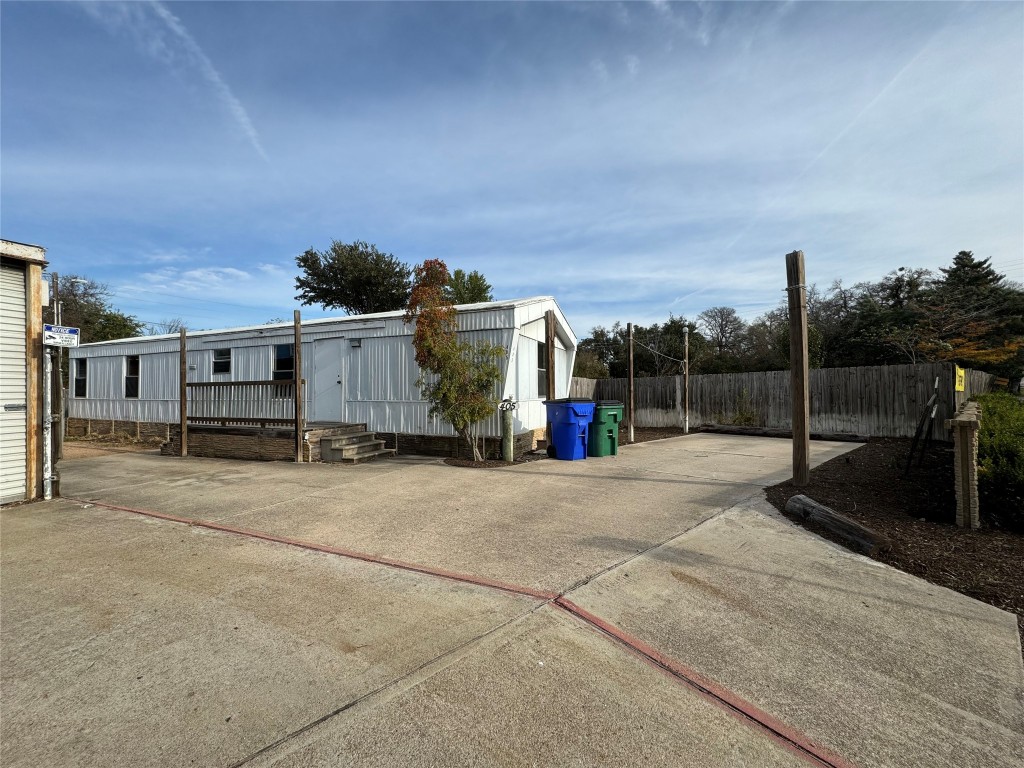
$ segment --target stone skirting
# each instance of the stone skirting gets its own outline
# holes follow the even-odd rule
[[[151,437],[157,437],[166,440],[170,439],[172,425],[166,423],[112,420],[108,419],[90,419],[74,417],[68,417],[66,424],[66,436],[71,437],[87,437],[103,435],[122,434],[134,439],[141,439]]]
[[[464,439],[454,436],[419,435],[415,434],[388,432],[376,432],[376,439],[384,440],[384,448],[397,449],[398,454],[437,456],[452,458],[472,458],[472,452]],[[544,438],[545,428],[516,434],[514,440],[514,454],[518,456],[537,447],[537,441]],[[501,459],[501,437],[488,436],[484,441],[483,452],[485,458]]]
[[[188,453],[193,456],[269,461],[294,461],[295,453],[292,430],[201,426],[189,426]],[[70,437],[86,437],[95,435],[124,434],[132,438],[160,437],[166,441],[161,447],[161,454],[176,456],[180,454],[180,430],[178,425],[165,423],[68,418],[66,434]],[[421,435],[389,432],[376,432],[376,439],[385,440],[384,448],[395,448],[401,454],[472,458],[469,446],[458,436]],[[332,428],[307,430],[303,461],[320,461],[320,437],[332,435]],[[544,440],[545,428],[539,428],[515,435],[514,452],[516,456],[536,448],[539,440]],[[485,457],[501,459],[501,437],[486,437],[484,445]]]

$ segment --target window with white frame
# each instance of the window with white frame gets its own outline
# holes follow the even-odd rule
[[[274,347],[275,353],[272,380],[292,380],[295,378],[294,361],[294,344],[279,344]]]
[[[125,357],[125,373],[124,394],[125,398],[133,398],[137,399],[139,397],[140,375],[140,361],[138,355],[130,355]]]
[[[213,349],[212,374],[230,374],[231,370],[231,348],[225,348],[223,349]]]
[[[75,360],[74,393],[75,398],[87,398],[87,359],[81,358]]]
[[[548,386],[547,371],[548,361],[547,344],[543,342],[538,342],[538,397],[545,400],[548,396]]]

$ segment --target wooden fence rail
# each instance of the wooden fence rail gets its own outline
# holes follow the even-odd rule
[[[295,426],[295,380],[276,380],[270,381],[187,382],[187,421],[191,424],[212,424],[224,426]]]
[[[950,363],[823,369],[811,369],[809,384],[811,413],[810,430],[816,433],[847,433],[884,437],[912,437],[937,380],[939,411],[932,426],[933,439],[951,440],[945,422],[965,399],[991,389],[993,377],[983,372],[967,370],[966,392],[954,392],[954,369]],[[788,370],[746,373],[691,375],[690,380],[690,426],[705,424],[735,425],[781,429],[791,429],[790,379]],[[682,376],[639,378],[635,381],[636,425],[640,427],[682,427],[684,418]],[[570,396],[625,401],[626,379],[573,379]]]

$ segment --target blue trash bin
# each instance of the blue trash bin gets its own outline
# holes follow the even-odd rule
[[[544,401],[547,411],[547,419],[551,422],[552,440],[556,458],[560,460],[581,460],[586,459],[590,423],[593,419],[595,407],[594,401],[569,398]]]

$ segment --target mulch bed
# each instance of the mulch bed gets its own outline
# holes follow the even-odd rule
[[[547,458],[546,454],[542,452],[536,453],[527,453],[515,458],[513,462],[509,463],[499,459],[488,459],[480,461],[475,461],[471,459],[457,458],[448,458],[444,459],[444,463],[451,466],[469,468],[500,468],[520,465]]]
[[[910,450],[910,440],[871,439],[866,445],[814,468],[807,487],[798,489],[788,481],[766,489],[768,500],[784,514],[789,497],[801,493],[890,538],[893,547],[873,558],[909,573],[1016,614],[1021,630],[1024,634],[1024,535],[986,528],[972,532],[955,526],[955,496],[952,446],[936,443],[929,448],[920,467],[916,465],[905,479],[902,469]],[[843,545],[834,535],[811,522],[788,515],[792,520],[825,537]]]
[[[650,441],[684,436],[686,434],[682,428],[676,427],[654,428],[648,428],[634,427],[634,442],[646,442]],[[619,444],[624,445],[628,444],[628,427],[621,425],[619,436]],[[690,434],[700,430],[691,428]]]

